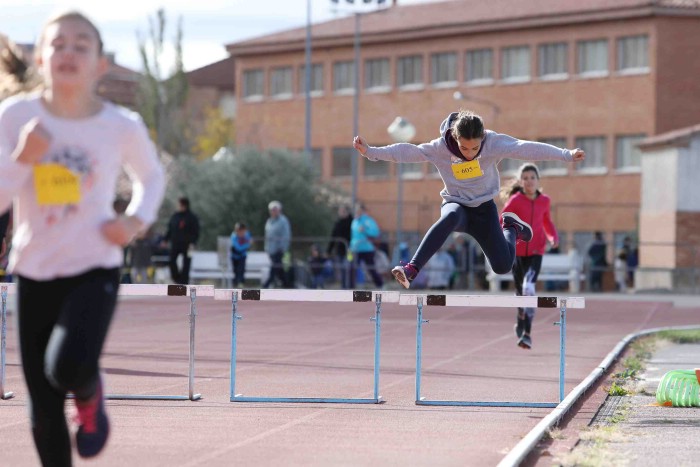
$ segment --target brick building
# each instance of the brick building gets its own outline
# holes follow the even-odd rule
[[[525,139],[544,141],[563,146],[584,148],[589,156],[583,165],[543,164],[543,188],[553,199],[553,215],[566,247],[585,248],[595,230],[602,230],[610,242],[638,229],[640,198],[640,154],[636,144],[647,137],[697,123],[700,118],[700,60],[696,51],[700,40],[700,0],[537,0],[454,1],[394,6],[358,16],[361,39],[359,96],[359,131],[373,146],[392,143],[386,128],[400,114],[417,127],[416,144],[437,137],[439,125],[449,112],[467,107],[484,116],[487,128]],[[227,45],[227,49],[235,61],[237,144],[300,150],[304,147],[305,122],[304,63],[305,27]],[[312,25],[312,155],[324,180],[352,190],[351,161],[358,156],[351,146],[353,131],[355,17],[348,17]],[[403,176],[403,231],[421,236],[438,216],[442,183],[428,164],[406,164]],[[358,198],[366,203],[384,231],[392,232],[396,225],[397,187],[396,165],[358,159]],[[505,182],[521,162],[505,160],[500,169]],[[457,102],[455,92],[465,96]]]

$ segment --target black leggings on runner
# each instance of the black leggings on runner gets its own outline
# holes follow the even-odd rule
[[[116,304],[120,270],[116,269],[95,269],[79,275],[47,281],[36,281],[20,276],[18,280],[18,322],[20,350],[24,375],[29,393],[29,404],[32,433],[43,466],[71,466],[71,445],[64,410],[65,397],[69,391],[81,399],[88,399],[95,393],[99,376],[99,359]]]
[[[504,274],[511,270],[515,257],[515,247],[516,235],[514,229],[502,229],[499,220],[498,210],[494,201],[488,201],[476,207],[467,207],[453,202],[449,202],[442,205],[440,219],[429,229],[410,262],[420,270],[428,261],[442,246],[452,232],[464,232],[472,236],[478,242],[495,273]]]
[[[530,256],[517,256],[512,270],[517,297],[523,295],[523,281],[529,269],[533,270],[534,274],[531,282],[536,283],[542,264],[542,255],[534,255]],[[518,313],[526,313],[531,322],[534,317],[536,308],[522,308],[518,307]]]

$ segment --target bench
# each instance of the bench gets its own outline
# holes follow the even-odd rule
[[[538,283],[546,281],[565,281],[569,282],[569,292],[576,293],[580,291],[580,284],[586,277],[583,271],[582,261],[576,251],[572,250],[569,254],[547,254],[543,255],[542,265],[540,273],[538,277]],[[493,272],[490,265],[487,260],[486,264],[487,270],[487,279],[489,283],[489,289],[492,291],[499,291],[501,283],[505,281],[513,281],[512,273],[510,273],[500,275]]]
[[[229,287],[233,279],[233,273],[231,263],[227,253],[224,256],[221,251],[193,251],[190,270],[190,282],[194,283],[198,281],[207,280],[214,280],[219,281]],[[247,256],[245,277],[246,281],[251,280],[256,280],[262,284],[268,277],[271,265],[270,259],[266,252],[260,251],[250,251]]]

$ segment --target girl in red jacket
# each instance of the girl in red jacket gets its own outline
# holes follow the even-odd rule
[[[545,251],[546,241],[550,242],[553,247],[557,247],[559,241],[557,232],[550,215],[550,198],[539,190],[539,172],[537,166],[531,163],[526,163],[519,168],[517,180],[501,194],[507,199],[502,212],[512,212],[531,225],[533,236],[531,242],[517,242],[516,247],[516,258],[512,270],[517,296],[535,295],[535,284],[541,268],[542,258]],[[531,323],[534,318],[535,308],[518,308],[517,319],[515,330],[519,346],[526,349],[530,349],[532,345],[531,334]]]

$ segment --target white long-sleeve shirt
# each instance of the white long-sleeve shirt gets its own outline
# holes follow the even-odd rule
[[[146,128],[138,114],[107,102],[98,114],[83,119],[65,119],[53,115],[44,107],[38,94],[8,99],[0,105],[0,213],[8,209],[14,200],[14,235],[8,269],[13,273],[36,280],[46,280],[76,275],[91,269],[120,267],[123,258],[121,247],[108,242],[101,232],[101,224],[115,217],[114,204],[117,180],[123,167],[132,182],[132,198],[125,214],[137,217],[147,225],[154,221],[163,196],[165,185],[164,172]],[[11,156],[17,144],[21,128],[33,118],[38,118],[41,124],[51,135],[50,145],[41,163],[54,163],[69,169],[79,177],[80,200],[69,204],[38,204],[32,165],[16,163]]]

